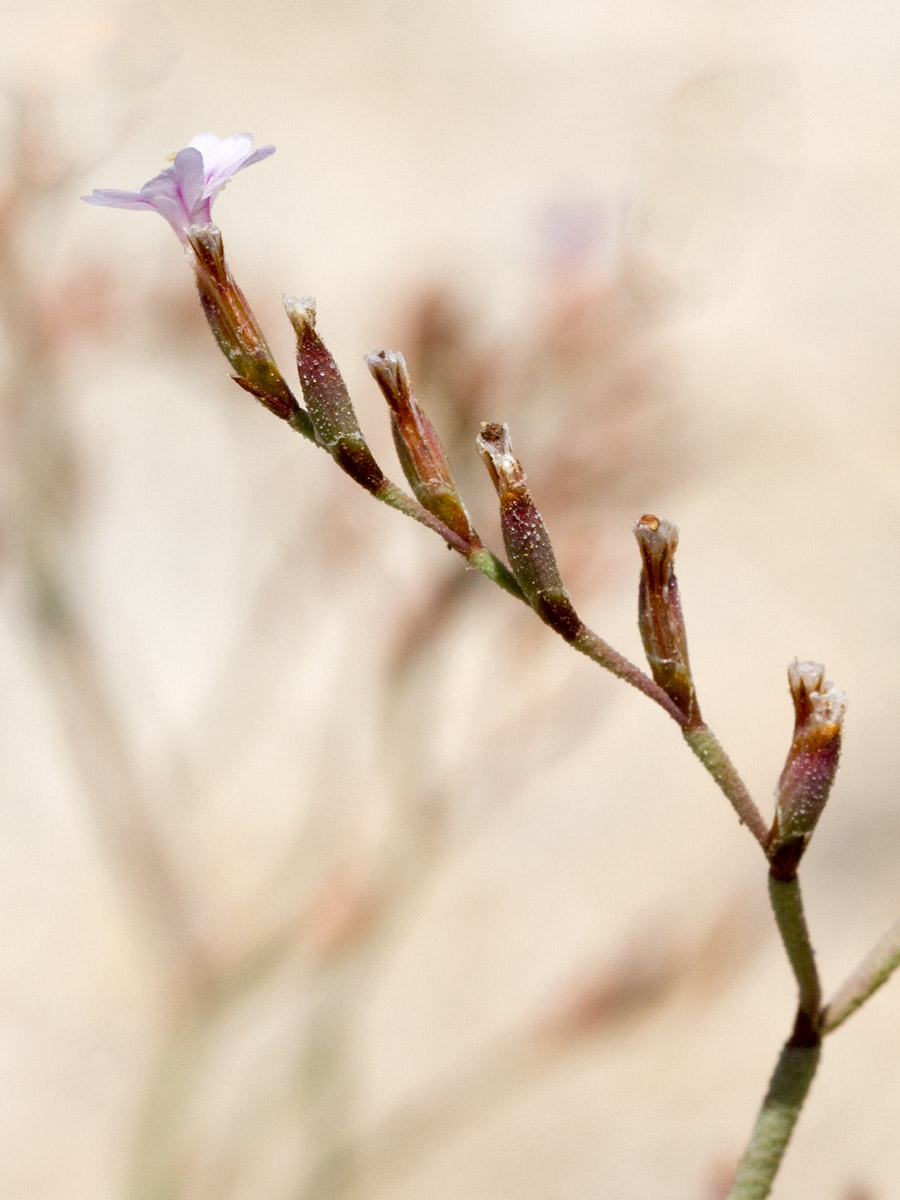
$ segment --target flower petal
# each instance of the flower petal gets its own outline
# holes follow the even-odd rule
[[[100,189],[83,198],[87,203],[127,209],[151,208],[159,212],[185,243],[190,227],[211,224],[211,205],[221,189],[235,173],[268,157],[276,150],[273,144],[253,149],[253,136],[246,133],[221,138],[209,132],[195,135],[188,146],[177,153],[172,164],[146,183],[139,192]]]
[[[155,207],[141,192],[128,191],[113,189],[94,189],[91,195],[82,196],[81,199],[85,202],[92,205],[134,210]]]
[[[205,181],[205,195],[213,200],[229,179],[239,171],[271,155],[276,150],[272,144],[253,150],[253,136],[247,133],[231,135],[223,139],[211,133],[203,133],[195,136],[188,145],[199,150],[203,158]]]

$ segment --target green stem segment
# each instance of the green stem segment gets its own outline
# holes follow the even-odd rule
[[[711,775],[734,809],[741,823],[745,824],[761,846],[765,848],[769,828],[739,774],[713,731],[704,722],[682,728],[684,738],[694,753]]]
[[[821,1051],[820,1015],[821,988],[803,908],[799,882],[796,875],[784,881],[769,873],[769,892],[774,913],[799,990],[798,1011],[794,1031],[782,1051],[747,1148],[740,1162],[735,1182],[727,1200],[764,1200],[769,1194],[818,1065]]]
[[[829,1033],[837,1028],[880,988],[900,965],[900,922],[898,920],[862,961],[854,972],[839,989],[825,1007],[821,1016],[821,1026],[823,1034]]]
[[[480,571],[499,586],[517,598],[524,600],[524,594],[509,570],[494,554],[481,546],[473,547],[469,542],[447,526],[418,502],[390,481],[385,481],[374,494],[378,499],[438,533],[450,547],[465,557],[469,564]]]
[[[813,950],[803,909],[801,894],[797,875],[786,881],[779,880],[770,872],[769,879],[769,893],[772,906],[788,958],[797,982],[799,991],[799,1009],[813,1029],[818,1029],[821,1000],[821,987]]]
[[[747,1148],[740,1162],[735,1182],[727,1200],[765,1200],[770,1191],[817,1068],[820,1056],[820,1044],[817,1038],[811,1039],[812,1044],[803,1044],[806,1039],[795,1032],[782,1050]]]
[[[595,633],[582,624],[574,638],[567,638],[574,647],[602,667],[640,691],[663,708],[682,727],[686,719],[675,703],[659,685],[625,657],[615,650]]]

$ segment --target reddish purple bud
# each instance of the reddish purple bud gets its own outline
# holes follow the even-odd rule
[[[481,542],[471,523],[456,486],[442,445],[430,420],[412,392],[408,371],[402,354],[390,351],[380,351],[366,356],[366,361],[390,408],[392,433],[398,457],[406,478],[420,504],[476,549],[481,548]]]
[[[564,587],[547,529],[528,489],[524,470],[512,451],[508,427],[503,424],[483,424],[477,440],[478,449],[491,477],[499,497],[501,526],[510,567],[528,601],[543,620],[568,640],[573,641],[585,629],[573,607],[568,592]]]
[[[300,413],[299,407],[290,389],[280,373],[256,319],[243,294],[233,278],[225,260],[221,235],[216,225],[192,226],[186,233],[189,255],[192,260],[200,301],[208,323],[220,348],[233,368],[235,381],[255,396],[276,415],[289,421]]]
[[[843,724],[847,702],[846,696],[825,679],[823,665],[794,659],[788,669],[788,678],[795,709],[795,725],[793,739],[776,792],[776,811],[768,842],[768,852],[773,873],[780,879],[789,880],[794,874],[828,798],[838,768]]]
[[[678,528],[673,524],[646,513],[633,526],[643,563],[639,589],[639,628],[650,668],[654,679],[678,706],[692,724],[701,721],[689,665],[686,636],[677,583],[673,568],[675,552],[678,544]]]
[[[362,433],[345,383],[335,361],[315,330],[316,308],[314,299],[285,297],[284,305],[297,337],[297,367],[304,399],[317,441],[354,480],[371,492],[376,492],[385,482],[385,477],[375,461]]]

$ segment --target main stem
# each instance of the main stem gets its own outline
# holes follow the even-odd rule
[[[779,880],[770,871],[769,880],[769,895],[782,940],[799,988],[799,1011],[804,1015],[811,1027],[818,1033],[820,1018],[819,1012],[822,998],[820,981],[802,903],[799,881],[796,875],[786,880]]]
[[[818,1065],[821,1051],[821,987],[802,904],[799,882],[795,874],[786,880],[769,873],[769,894],[778,926],[799,990],[798,1010],[794,1031],[782,1051],[747,1148],[740,1162],[735,1183],[728,1200],[764,1200],[769,1194]]]
[[[735,1181],[727,1200],[765,1200],[768,1196],[815,1074],[820,1056],[820,1038],[809,1030],[804,1017],[800,1012],[795,1030],[785,1045],[779,1058],[747,1148],[739,1164]]]

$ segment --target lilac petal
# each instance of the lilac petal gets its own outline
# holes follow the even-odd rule
[[[221,189],[235,173],[268,157],[276,150],[273,144],[253,149],[253,137],[249,134],[237,134],[222,138],[210,133],[202,133],[193,138],[188,146],[177,153],[172,164],[146,183],[139,192],[109,189],[95,190],[91,196],[82,198],[88,203],[126,209],[150,208],[158,211],[173,228],[182,241],[186,242],[186,231],[193,225],[208,225],[211,221],[211,205]]]
[[[214,198],[229,179],[239,171],[271,155],[276,149],[271,145],[253,150],[253,138],[251,134],[235,134],[222,139],[210,133],[196,135],[191,141],[190,146],[200,151],[203,158],[205,177],[205,193],[210,199]]]
[[[154,207],[153,203],[140,192],[111,189],[94,189],[91,195],[82,196],[81,198],[84,202],[92,205],[134,210]]]
[[[176,155],[171,169],[172,181],[170,185],[172,192],[182,203],[188,224],[194,223],[194,217],[205,200],[205,175],[203,154],[192,146],[179,151]]]

